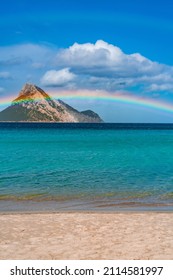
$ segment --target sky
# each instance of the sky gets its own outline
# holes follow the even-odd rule
[[[91,109],[98,113],[107,122],[173,122],[173,19],[172,14],[173,4],[171,0],[146,1],[132,0],[91,0],[57,0],[34,0],[0,0],[1,7],[0,12],[0,110],[4,109],[17,95],[26,82],[35,84],[40,87],[55,98],[60,98],[79,110]]]

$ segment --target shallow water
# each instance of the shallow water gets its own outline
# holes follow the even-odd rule
[[[0,129],[0,211],[51,210],[93,210],[102,211],[124,209],[154,209],[169,210],[173,209],[173,125],[163,125],[109,124],[41,124],[2,123]]]

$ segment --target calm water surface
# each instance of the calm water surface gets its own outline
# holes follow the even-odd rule
[[[30,124],[0,123],[0,211],[55,211],[84,210],[88,211],[141,210],[173,210],[173,125],[145,124],[77,124]]]

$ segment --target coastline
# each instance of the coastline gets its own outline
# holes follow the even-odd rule
[[[169,212],[173,212],[173,203],[159,203],[161,202],[154,203],[150,202],[147,203],[124,200],[120,201],[100,200],[84,200],[86,199],[62,200],[41,200],[35,199],[29,200],[25,199],[21,200],[16,200],[0,199],[0,214],[5,213],[9,214],[14,213],[57,213],[88,213],[113,213],[122,212],[126,213],[131,212],[165,212],[165,213]]]
[[[1,225],[0,232],[0,259],[154,259],[173,259],[173,243],[172,239],[173,219],[173,212],[121,212],[68,212],[62,213],[55,212],[43,213],[0,213],[0,221]]]

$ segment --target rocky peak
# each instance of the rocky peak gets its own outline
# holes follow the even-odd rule
[[[26,95],[30,95],[32,93],[36,93],[38,91],[36,86],[32,84],[26,83],[20,92],[19,95],[19,96],[23,95],[21,96]]]
[[[27,83],[26,83],[22,89],[19,93],[18,97],[12,102],[17,102],[23,100],[23,101],[28,100],[35,100],[50,99],[49,95],[47,94],[40,88],[35,85]]]

